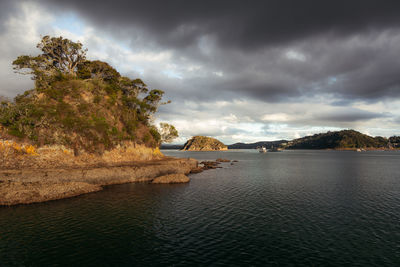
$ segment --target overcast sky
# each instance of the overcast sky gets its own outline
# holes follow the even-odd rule
[[[133,78],[142,78],[150,87],[165,90],[165,98],[173,102],[161,108],[156,120],[171,123],[179,130],[180,138],[174,143],[182,143],[192,135],[204,135],[216,137],[225,143],[288,139],[330,130],[355,129],[367,134],[385,136],[400,135],[400,1],[295,1],[253,1],[215,0],[189,1],[115,0],[111,1],[53,0],[10,1],[0,0],[0,95],[12,97],[34,86],[30,79],[13,72],[11,62],[20,54],[39,54],[35,46],[43,35],[61,36],[82,42],[88,50],[88,57],[108,62],[123,74]]]

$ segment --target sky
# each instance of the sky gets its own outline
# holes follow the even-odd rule
[[[35,46],[44,35],[60,36],[82,42],[88,50],[88,58],[107,61],[122,74],[132,78],[141,78],[151,88],[165,90],[165,100],[172,100],[171,104],[161,106],[154,123],[165,122],[175,125],[180,135],[173,143],[183,143],[193,135],[213,136],[227,144],[297,138],[316,133],[345,129],[354,129],[373,136],[385,136],[400,135],[400,1],[354,1],[268,0],[263,1],[209,0],[196,1],[168,0],[163,1],[143,0],[84,1],[78,0],[0,0],[0,95],[11,98],[34,86],[30,78],[13,72],[11,63],[19,54],[36,55],[40,52]]]

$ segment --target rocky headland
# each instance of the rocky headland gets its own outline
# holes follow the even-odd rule
[[[190,180],[186,175],[198,167],[198,162],[193,159],[182,159],[166,157],[161,154],[158,149],[152,149],[142,146],[135,146],[121,147],[99,156],[89,154],[74,156],[72,151],[63,147],[42,148],[37,150],[33,147],[10,142],[0,142],[0,146],[4,160],[0,164],[0,205],[28,204],[77,196],[83,194],[102,190],[104,186],[118,184],[137,182],[160,183],[184,183]]]
[[[195,151],[215,151],[228,150],[228,147],[218,140],[214,138],[202,136],[194,136],[185,143],[183,148],[182,149],[182,150]]]
[[[188,182],[187,174],[199,164],[193,159],[180,159],[165,157],[158,148],[162,142],[168,142],[179,136],[174,126],[164,123],[155,126],[152,119],[159,106],[171,102],[162,100],[164,92],[158,89],[151,89],[139,78],[134,79],[122,75],[108,63],[97,60],[88,60],[82,44],[60,37],[44,36],[37,46],[41,53],[35,56],[22,55],[12,62],[14,70],[19,73],[31,75],[35,85],[33,89],[27,91],[11,100],[0,98],[0,205],[26,204],[70,197],[100,190],[107,185],[134,182],[157,182],[167,183]]]

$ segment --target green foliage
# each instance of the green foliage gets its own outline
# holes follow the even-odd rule
[[[160,123],[160,134],[161,142],[164,143],[169,143],[171,142],[179,136],[178,133],[178,132],[174,126],[166,123]]]
[[[15,137],[28,139],[37,145],[52,144],[62,144],[77,150],[101,153],[106,149],[111,149],[125,140],[129,140],[153,146],[158,146],[162,138],[156,127],[151,126],[150,118],[157,110],[161,102],[164,92],[160,90],[149,90],[144,82],[140,79],[132,79],[122,76],[112,67],[108,63],[100,61],[90,61],[85,59],[86,50],[82,49],[82,44],[73,42],[67,39],[45,36],[37,46],[43,53],[37,56],[20,56],[13,62],[14,68],[17,72],[31,75],[35,82],[35,88],[17,96],[13,102],[2,100],[0,104],[0,125],[6,128],[8,134]],[[177,135],[177,131],[173,126],[169,126],[170,136]]]
[[[400,136],[393,136],[389,138],[389,142],[392,147],[396,148],[400,148]]]
[[[161,136],[156,127],[153,126],[149,128],[149,131],[153,138],[157,143],[161,141]]]
[[[353,130],[343,130],[341,131],[331,132],[313,135],[293,140],[291,145],[286,148],[293,149],[344,149],[367,148],[373,148],[386,147],[388,143],[388,139],[381,137],[372,137],[358,132]]]
[[[121,76],[115,69],[108,64],[108,63],[97,60],[93,61],[88,61],[88,60],[81,63],[77,66],[77,76],[82,79],[91,79],[89,78],[99,79],[105,81],[109,83],[116,83]]]

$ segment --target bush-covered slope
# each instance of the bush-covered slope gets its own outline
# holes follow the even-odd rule
[[[72,148],[77,153],[81,151],[102,153],[117,146],[126,140],[152,147],[158,146],[161,140],[161,136],[156,127],[150,124],[152,114],[156,112],[163,94],[162,90],[149,90],[143,80],[124,77],[108,64],[100,61],[90,61],[85,59],[85,50],[82,50],[80,43],[75,43],[63,38],[51,38],[47,36],[37,46],[44,52],[37,57],[21,56],[13,62],[15,69],[19,72],[30,74],[35,81],[35,88],[17,96],[13,102],[3,101],[0,106],[0,137],[27,141],[38,146],[56,144]]]

